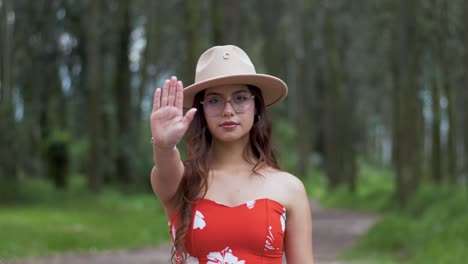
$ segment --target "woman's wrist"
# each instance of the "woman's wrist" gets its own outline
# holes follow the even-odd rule
[[[176,149],[176,144],[172,145],[165,145],[158,142],[157,143],[154,137],[151,137],[151,142],[154,148],[160,149],[163,150],[172,150]]]

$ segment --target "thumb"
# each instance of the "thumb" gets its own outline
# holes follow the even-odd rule
[[[189,110],[184,117],[182,121],[183,123],[183,124],[188,126],[193,119],[197,111],[197,109],[195,108],[193,108]]]

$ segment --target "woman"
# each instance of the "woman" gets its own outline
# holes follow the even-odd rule
[[[201,55],[197,65],[195,83],[184,89],[182,83],[174,76],[165,82],[162,90],[156,89],[151,120],[153,151],[155,165],[151,173],[151,182],[154,191],[161,201],[169,220],[171,237],[174,243],[172,261],[178,263],[281,263],[284,252],[289,264],[313,264],[312,249],[312,228],[310,207],[303,184],[295,176],[280,170],[270,142],[271,127],[265,108],[282,100],[287,94],[287,84],[275,77],[257,73],[247,54],[237,46],[214,46]],[[176,146],[186,133],[188,157],[182,162]],[[184,116],[183,108],[189,109]]]

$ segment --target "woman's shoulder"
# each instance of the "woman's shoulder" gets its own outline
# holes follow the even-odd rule
[[[301,188],[304,186],[301,180],[296,176],[288,172],[273,168],[269,167],[264,169],[264,173],[261,174],[266,174],[265,176],[272,181],[285,187],[292,190],[296,190]]]
[[[296,200],[306,197],[306,193],[304,185],[300,179],[294,175],[290,173],[276,169],[272,168],[267,168],[265,171],[265,175],[268,183],[269,189],[276,194],[286,207],[290,207]]]

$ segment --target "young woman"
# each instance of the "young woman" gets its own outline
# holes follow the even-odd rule
[[[237,46],[215,46],[201,55],[197,65],[195,83],[184,89],[182,83],[175,76],[165,81],[163,89],[156,89],[151,120],[154,166],[151,173],[151,182],[154,191],[162,203],[169,221],[173,245],[172,263],[209,263],[247,264],[252,263],[280,264],[284,253],[289,264],[313,264],[312,247],[312,224],[310,207],[303,184],[295,176],[280,170],[271,145],[271,126],[265,108],[282,100],[287,94],[287,84],[275,77],[257,73],[247,54]],[[183,162],[176,146],[185,134],[189,157]],[[189,109],[184,116],[183,108]]]

